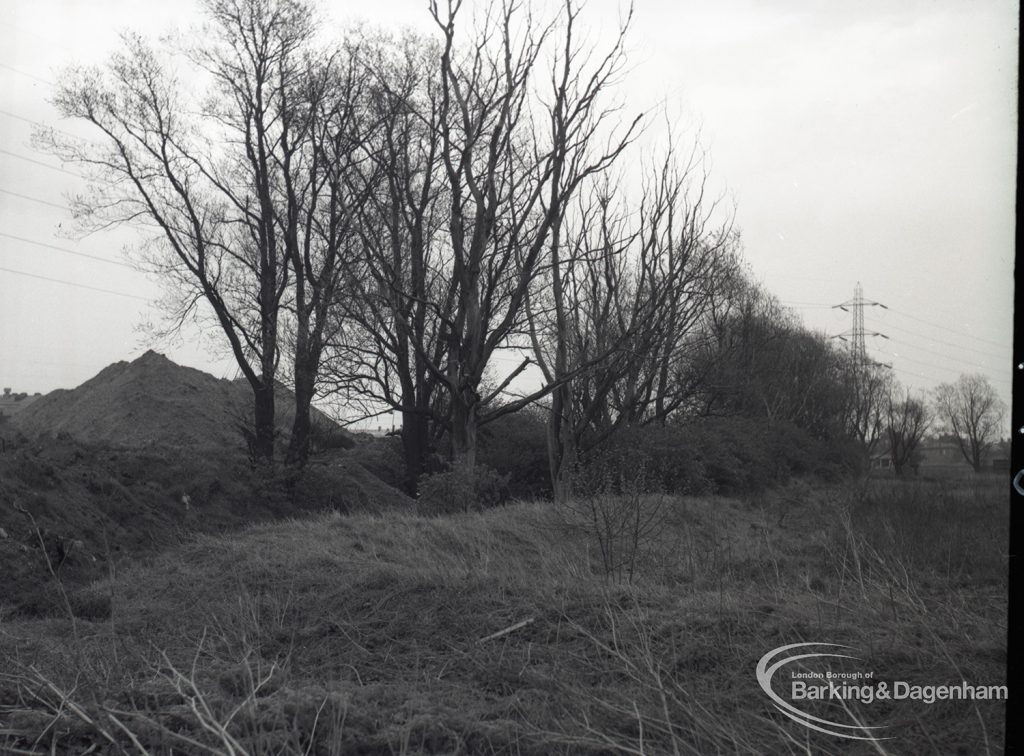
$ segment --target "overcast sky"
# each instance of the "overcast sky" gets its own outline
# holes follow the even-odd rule
[[[755,276],[814,328],[836,335],[851,328],[850,314],[830,308],[851,298],[858,280],[866,297],[889,306],[866,310],[867,328],[890,336],[868,338],[869,353],[892,366],[903,383],[925,390],[966,372],[985,372],[1008,402],[1010,396],[1015,197],[1018,3],[908,0],[744,2],[740,0],[636,0],[630,73],[623,89],[629,110],[641,111],[661,102],[680,132],[697,127],[710,154],[715,181],[735,203],[746,257]],[[47,101],[62,64],[100,61],[117,46],[117,31],[128,27],[152,34],[196,21],[193,0],[160,5],[132,0],[5,0],[0,23],[0,385],[31,392],[74,387],[113,361],[134,358],[151,345],[142,326],[158,318],[151,306],[158,286],[123,262],[133,234],[125,230],[76,239],[65,199],[81,182],[53,158],[33,151],[29,142],[33,121],[88,137],[88,130],[59,119]],[[430,28],[425,0],[376,0],[371,10],[360,4],[363,20]],[[181,343],[158,347],[177,361],[233,377],[231,362],[209,358],[198,334],[189,331]],[[597,41],[616,27],[620,3],[591,0],[585,16]],[[353,19],[335,13],[339,25]]]

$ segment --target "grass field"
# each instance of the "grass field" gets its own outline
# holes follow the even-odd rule
[[[524,502],[480,513],[427,518],[409,514],[320,516],[254,527],[230,536],[205,536],[141,562],[120,562],[107,579],[64,592],[63,610],[44,617],[0,616],[0,752],[15,753],[418,754],[1001,753],[1004,705],[994,701],[886,701],[813,710],[829,718],[881,728],[886,740],[847,740],[815,732],[781,715],[758,686],[754,669],[760,657],[777,647],[800,642],[842,643],[882,680],[924,684],[1003,684],[1005,677],[1008,505],[1004,485],[966,480],[938,485],[885,481],[831,488],[798,485],[745,499],[641,497],[596,498],[566,507]]]

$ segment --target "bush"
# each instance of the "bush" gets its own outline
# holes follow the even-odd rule
[[[630,490],[628,484],[623,492],[614,494],[597,494],[571,500],[564,505],[570,516],[569,520],[575,531],[585,534],[594,546],[600,561],[601,570],[606,580],[633,583],[637,577],[664,556],[664,549],[658,549],[660,537],[664,532],[673,508],[674,498],[663,495],[647,495],[637,490]]]
[[[544,411],[532,407],[503,417],[480,429],[478,461],[503,475],[506,479],[509,497],[527,499],[549,498],[551,494],[551,483],[547,450],[547,429]]]
[[[788,477],[788,470],[784,464],[779,464],[778,455],[772,452],[772,431],[764,423],[738,417],[734,418],[709,418],[696,425],[695,432],[704,456],[709,481],[713,490],[727,495],[762,489],[768,486],[785,481]]]
[[[710,417],[679,425],[630,427],[621,430],[599,449],[586,456],[577,475],[580,493],[622,492],[624,485],[645,492],[663,492],[696,495],[712,493],[731,495],[760,490],[788,482],[794,476],[814,476],[832,480],[857,469],[860,457],[856,446],[844,440],[824,441],[793,425],[743,417]]]
[[[425,476],[420,480],[418,506],[420,512],[426,514],[445,514],[487,509],[503,503],[509,499],[507,479],[491,468],[479,463],[473,469],[457,463],[448,470]]]
[[[326,418],[313,417],[311,421],[309,431],[309,441],[311,454],[338,449],[350,449],[355,446],[355,442],[349,433],[332,421]]]
[[[584,458],[575,476],[577,490],[586,496],[600,493],[621,493],[628,491],[700,494],[709,492],[710,486],[702,453],[694,443],[693,433],[680,426],[644,426],[625,428],[617,433],[604,445]]]
[[[398,435],[390,435],[382,437],[376,437],[365,434],[360,437],[359,443],[347,454],[348,458],[358,463],[390,486],[405,490],[405,465],[402,446],[402,438]]]

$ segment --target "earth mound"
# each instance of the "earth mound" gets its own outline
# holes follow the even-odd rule
[[[81,442],[121,447],[142,448],[153,446],[243,448],[244,442],[240,427],[247,425],[252,405],[252,393],[246,381],[220,379],[196,369],[181,366],[152,350],[133,361],[114,363],[75,389],[54,391],[42,397],[17,415],[13,421],[21,431],[30,436],[65,434]],[[277,400],[279,434],[286,438],[294,415],[292,394],[279,385]],[[347,447],[354,445],[353,438],[324,415],[314,410],[313,422]]]
[[[391,449],[364,444],[356,447],[354,437],[321,413],[313,410],[314,450],[301,476],[283,467],[252,468],[240,428],[249,424],[253,396],[247,382],[226,380],[177,364],[151,350],[134,361],[114,363],[75,389],[53,391],[7,420],[0,436],[0,571],[6,582],[0,593],[0,615],[6,603],[22,612],[46,613],[61,606],[59,593],[51,589],[55,572],[67,583],[86,583],[104,574],[113,560],[145,558],[204,533],[228,532],[259,522],[320,511],[377,513],[413,507],[413,501],[394,486],[399,476],[386,474],[401,466]],[[279,439],[287,440],[294,415],[292,394],[279,384],[277,394]]]

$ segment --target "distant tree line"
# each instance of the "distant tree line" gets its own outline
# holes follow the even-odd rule
[[[460,0],[429,3],[436,34],[358,30],[332,44],[313,7],[302,0],[203,0],[208,23],[196,37],[153,45],[130,33],[105,67],[73,67],[62,75],[53,100],[63,115],[93,123],[100,141],[86,143],[49,130],[37,138],[62,159],[85,166],[94,181],[72,207],[85,230],[129,222],[152,231],[137,259],[165,281],[170,329],[197,317],[218,330],[254,394],[250,446],[256,460],[273,464],[277,384],[294,388],[295,416],[284,455],[286,464],[300,468],[310,455],[310,407],[317,396],[332,395],[367,412],[400,412],[407,488],[413,493],[437,449],[464,471],[477,466],[481,429],[531,406],[543,413],[551,490],[560,498],[570,495],[578,466],[629,429],[684,425],[706,417],[739,416],[798,428],[815,439],[854,441],[868,454],[887,436],[890,448],[909,454],[929,423],[926,406],[875,368],[860,366],[823,336],[809,332],[746,274],[730,216],[709,193],[704,153],[667,135],[662,153],[639,149],[638,136],[651,122],[624,110],[615,90],[625,70],[628,15],[602,50],[585,31],[577,1],[565,0],[549,18],[509,0],[471,17]],[[988,426],[955,412],[962,395],[950,391],[937,404],[956,430],[984,435]],[[504,375],[495,369],[498,355],[528,355]],[[985,445],[966,442],[971,455]]]

